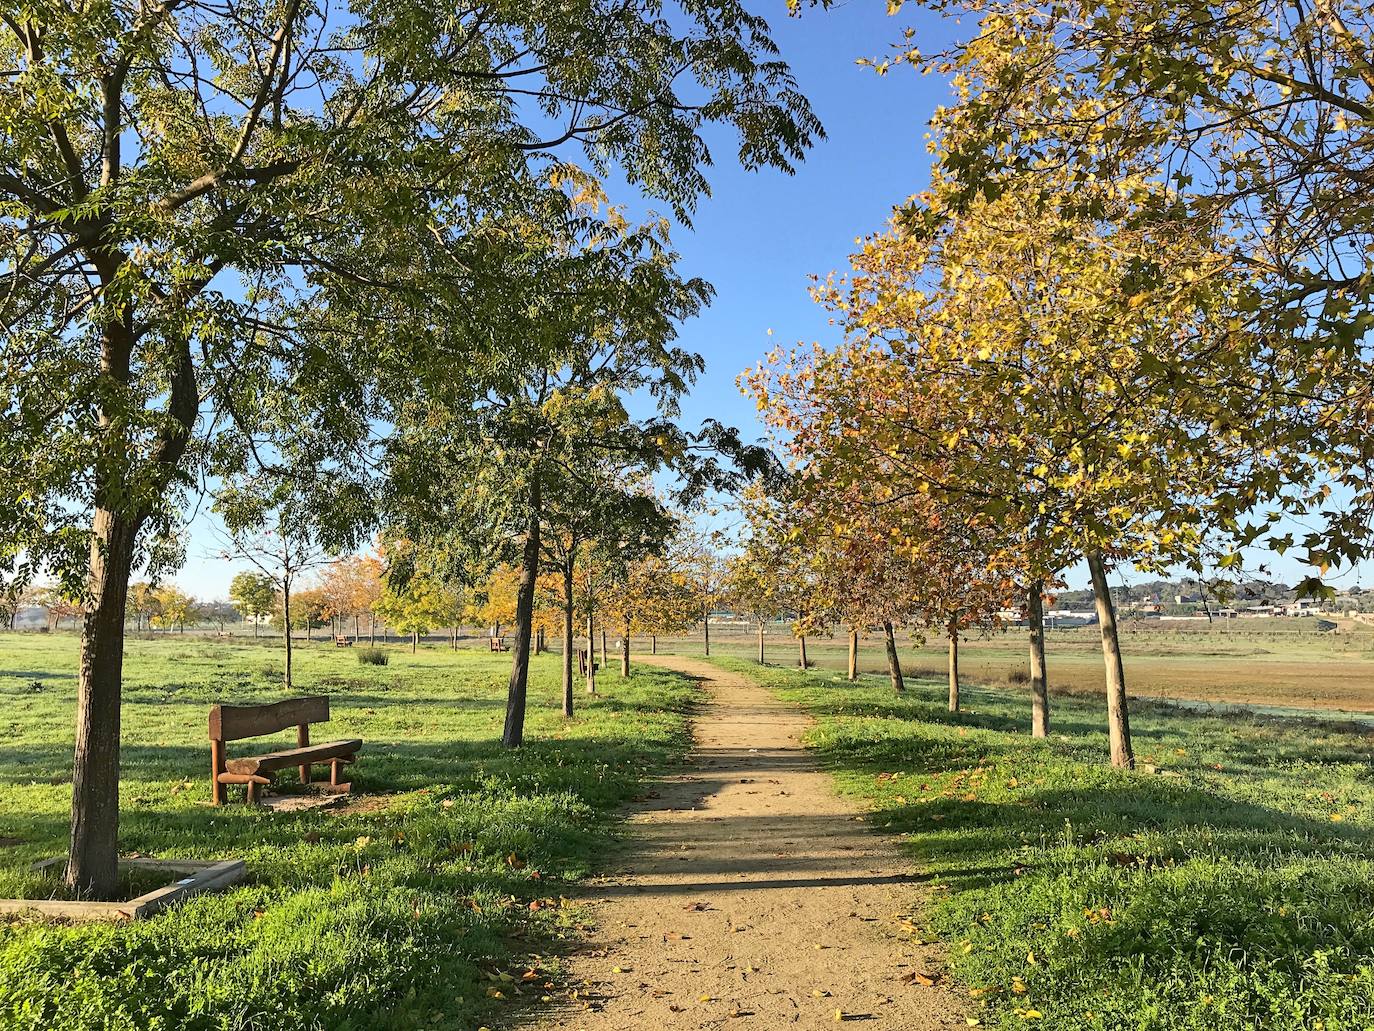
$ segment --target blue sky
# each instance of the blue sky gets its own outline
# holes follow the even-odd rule
[[[761,0],[754,8],[770,20],[783,55],[825,126],[828,137],[815,148],[793,177],[772,171],[747,173],[734,164],[734,142],[729,133],[715,132],[708,137],[717,166],[710,172],[712,196],[702,200],[691,230],[679,228],[673,236],[684,274],[708,279],[718,292],[714,303],[702,316],[683,327],[681,343],[704,356],[708,368],[684,406],[684,421],[690,426],[709,416],[737,426],[750,438],[762,435],[752,403],[739,394],[735,378],[774,345],[816,341],[832,344],[838,337],[824,310],[808,297],[808,276],[844,269],[856,238],[880,229],[893,206],[926,186],[929,163],[923,136],[934,107],[949,100],[948,83],[938,75],[922,76],[903,66],[883,77],[855,63],[857,58],[883,55],[908,24],[918,28],[916,42],[929,53],[956,28],[911,7],[892,19],[880,0],[852,0],[826,11],[810,10],[799,18],[786,17],[784,0]],[[224,597],[236,566],[207,556],[218,548],[204,513],[191,524],[187,564],[175,579],[185,589],[202,598]],[[1290,559],[1271,562],[1274,576],[1296,580],[1298,565]],[[611,199],[642,213],[644,200],[611,189]],[[1074,569],[1069,582],[1078,587],[1087,577]]]

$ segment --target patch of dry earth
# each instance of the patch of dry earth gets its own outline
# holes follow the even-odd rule
[[[776,1028],[819,1029],[853,1021],[874,1030],[917,1031],[964,1024],[958,998],[935,977],[939,955],[913,935],[912,913],[923,901],[919,875],[891,842],[869,830],[859,807],[841,797],[800,742],[807,718],[749,679],[698,660],[660,655],[655,662],[698,678],[708,699],[695,722],[695,745],[687,771],[661,784],[654,798],[631,817],[631,840],[620,871],[590,883],[583,894],[596,929],[588,946],[568,961],[579,998],[546,1010],[534,1027],[572,1031],[629,1031],[633,1029]]]

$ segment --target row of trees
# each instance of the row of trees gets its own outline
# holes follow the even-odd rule
[[[1041,603],[1074,563],[1086,563],[1101,624],[1112,764],[1133,766],[1124,677],[1108,579],[1112,566],[1238,575],[1250,547],[1285,551],[1300,543],[1278,525],[1286,515],[1306,516],[1304,593],[1322,592],[1326,571],[1370,552],[1370,354],[1364,336],[1374,321],[1374,199],[1367,174],[1374,82],[1368,11],[1356,3],[1211,5],[1071,3],[1047,7],[1024,0],[931,0],[923,6],[976,17],[977,32],[930,56],[908,34],[877,70],[905,63],[954,75],[955,101],[933,119],[931,186],[896,208],[887,230],[863,241],[847,276],[818,282],[813,293],[846,331],[841,346],[774,352],[745,379],[795,469],[791,487],[760,502],[749,552],[761,568],[784,571],[769,589],[797,593],[852,627],[867,620],[846,608],[847,578],[857,573],[861,597],[885,599],[872,623],[913,622],[919,631],[988,619],[1004,603],[1028,614],[1033,734],[1049,729]],[[951,706],[958,670],[951,650]]]

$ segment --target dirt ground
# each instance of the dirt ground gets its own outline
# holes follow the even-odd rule
[[[695,723],[695,747],[688,771],[662,784],[631,819],[630,840],[618,871],[591,883],[583,896],[596,929],[588,946],[568,961],[577,997],[546,1011],[534,1027],[572,1031],[723,1028],[829,1028],[849,1020],[873,1029],[916,1031],[965,1024],[957,997],[938,980],[938,955],[920,940],[918,913],[923,891],[919,875],[890,842],[869,830],[858,807],[839,797],[799,741],[807,719],[743,676],[728,673],[697,659],[660,656],[653,661],[699,678],[709,698]]]

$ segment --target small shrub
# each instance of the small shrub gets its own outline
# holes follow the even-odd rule
[[[380,666],[386,666],[389,662],[389,653],[379,647],[367,647],[357,650],[357,658],[360,664],[366,664]]]
[[[1030,676],[1027,670],[1019,668],[1015,668],[1008,671],[1006,678],[1007,683],[1011,685],[1027,685],[1030,681]]]

